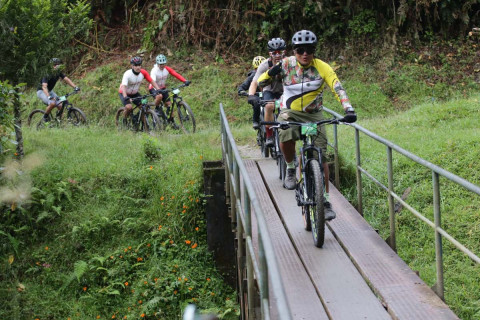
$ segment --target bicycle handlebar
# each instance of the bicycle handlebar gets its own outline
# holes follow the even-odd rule
[[[54,99],[57,101],[61,100],[62,98],[65,99],[70,96],[78,93],[80,91],[75,90],[62,96],[58,96]]]
[[[148,94],[136,97],[130,98],[128,99],[131,99],[133,101],[141,100],[147,98],[151,96],[153,97],[157,95],[156,93],[151,93],[153,94]]]
[[[352,123],[356,121],[356,115],[354,114],[348,114],[343,118],[339,118],[341,119],[334,118],[322,120],[314,122],[303,122],[287,121],[283,122],[273,121],[261,121],[260,124],[263,125],[269,125],[273,126],[270,128],[279,128],[284,130],[289,128],[291,126],[300,126],[308,124],[314,124],[318,125],[331,124],[348,123]]]

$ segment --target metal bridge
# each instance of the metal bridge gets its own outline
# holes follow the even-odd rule
[[[359,197],[360,208],[354,208],[334,186],[330,185],[330,200],[338,217],[327,224],[324,247],[318,250],[313,244],[311,234],[304,230],[300,208],[296,204],[294,191],[283,189],[274,160],[261,158],[255,159],[242,159],[237,148],[221,104],[223,162],[225,169],[225,184],[230,216],[235,227],[236,243],[237,286],[242,310],[242,319],[445,319],[459,319],[443,301],[443,281],[442,238],[446,238],[478,264],[480,259],[441,228],[439,206],[435,206],[435,221],[430,221],[415,210],[393,191],[391,163],[387,162],[389,186],[384,186],[361,167],[359,150],[357,150],[357,190]],[[437,261],[437,282],[433,289],[426,285],[395,252],[395,228],[393,206],[394,198],[421,220],[431,226],[436,235]],[[391,230],[389,243],[385,242],[361,216],[361,177],[362,173],[386,190],[391,212]],[[441,175],[480,195],[480,188],[415,156],[359,126],[354,124],[358,148],[359,131],[387,146],[387,157],[390,162],[392,150],[400,153],[432,169],[432,176],[434,205],[439,201],[438,177]],[[334,138],[335,159],[338,159],[335,127]],[[332,111],[325,109],[332,114],[338,116]]]

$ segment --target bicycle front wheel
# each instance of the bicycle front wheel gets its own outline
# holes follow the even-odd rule
[[[69,125],[77,126],[86,125],[87,121],[86,117],[83,111],[75,107],[72,107],[68,109],[67,116],[67,120]]]
[[[324,182],[322,172],[321,173],[319,162],[316,160],[311,160],[308,164],[306,172],[306,184],[308,199],[312,204],[308,206],[314,244],[317,247],[321,248],[324,244],[325,230],[324,198]]]
[[[177,105],[177,111],[180,124],[180,125],[182,129],[185,133],[194,133],[196,128],[196,124],[194,115],[192,110],[185,101],[180,101]]]
[[[158,132],[162,130],[163,126],[155,111],[148,109],[150,110],[147,110],[142,121],[143,131],[148,133],[153,132]]]

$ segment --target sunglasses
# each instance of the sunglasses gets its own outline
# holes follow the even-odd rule
[[[285,50],[277,50],[275,51],[270,51],[270,54],[275,55],[283,55],[285,52]]]
[[[304,55],[302,54],[307,53],[307,55],[310,55],[314,53],[315,52],[315,48],[313,47],[299,47],[295,49],[295,52],[300,55]]]
[[[132,63],[133,66],[140,66],[143,64],[141,63]]]

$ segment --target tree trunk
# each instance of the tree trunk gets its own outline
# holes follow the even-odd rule
[[[16,147],[16,154],[18,158],[23,158],[24,154],[23,145],[23,139],[21,121],[21,110],[20,95],[15,90],[14,97],[14,124],[17,144]]]

